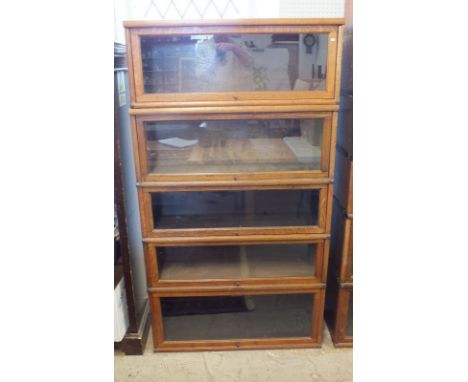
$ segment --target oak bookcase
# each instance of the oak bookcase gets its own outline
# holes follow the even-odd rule
[[[342,19],[260,19],[244,20],[161,22],[125,21],[131,97],[131,117],[140,210],[155,351],[321,347],[333,200],[336,132],[341,70]]]

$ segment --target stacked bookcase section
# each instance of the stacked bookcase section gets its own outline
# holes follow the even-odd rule
[[[337,116],[339,101],[342,19],[262,19],[182,22],[129,21],[125,23],[132,99],[131,116],[140,208],[153,327],[154,346],[156,351],[312,347],[321,346],[331,226]]]
[[[353,343],[353,178],[352,133],[352,96],[348,95],[342,99],[340,120],[336,154],[335,183],[335,190],[332,220],[330,262],[328,277],[326,308],[326,318],[334,344],[338,347],[351,347]]]
[[[345,23],[343,27],[343,42],[341,88],[341,99],[337,130],[334,193],[334,201],[331,236],[330,265],[328,275],[325,316],[335,347],[353,347],[353,341],[353,34],[352,1],[347,1],[345,9]]]

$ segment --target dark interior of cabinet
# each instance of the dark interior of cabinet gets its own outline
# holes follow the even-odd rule
[[[314,226],[318,225],[319,190],[267,190],[245,191],[223,191],[151,193],[153,211],[154,227],[161,229],[196,228],[244,227],[293,226]]]
[[[314,294],[289,294],[282,295],[225,296],[219,297],[161,297],[161,307],[165,340],[213,340],[271,338],[311,337]]]

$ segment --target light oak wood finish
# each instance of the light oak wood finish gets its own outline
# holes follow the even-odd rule
[[[154,181],[137,183],[137,186],[143,189],[150,189],[155,192],[174,191],[188,191],[192,190],[196,191],[235,190],[292,189],[300,189],[323,188],[333,183],[333,178],[308,178],[302,173],[295,177],[290,173],[260,174],[255,173],[251,174],[234,175],[230,174],[221,175],[217,174],[213,176],[209,174],[202,174],[199,180],[187,181],[179,175],[172,175],[169,181]]]
[[[259,101],[271,105],[290,105],[292,101],[305,105],[312,105],[318,100],[329,100],[329,104],[338,103],[339,92],[341,50],[343,35],[341,26],[343,23],[343,19],[300,19],[296,20],[286,19],[264,19],[260,22],[251,20],[243,24],[241,20],[225,20],[221,23],[210,21],[181,23],[132,21],[123,23],[131,35],[127,41],[129,47],[128,56],[132,61],[134,77],[132,83],[134,87],[132,107],[137,108],[143,108],[148,107],[148,103],[156,107],[174,107],[183,108],[189,106],[193,102],[203,102],[204,104],[198,106],[234,106],[238,101],[245,105],[256,106]],[[311,91],[285,91],[277,92],[273,91],[251,92],[190,93],[190,102],[184,94],[172,93],[161,94],[144,92],[143,70],[140,37],[145,36],[171,36],[197,34],[209,35],[214,34],[243,34],[241,33],[300,34],[327,33],[328,37],[328,49],[326,86],[325,90]]]
[[[224,277],[215,277],[219,263],[213,263],[213,257],[205,259],[194,267],[187,265],[185,269],[179,267],[166,273],[170,275],[162,280],[160,266],[157,260],[158,256],[158,247],[177,247],[189,249],[198,246],[207,247],[206,243],[194,243],[183,241],[177,244],[173,243],[160,245],[149,242],[145,243],[145,253],[148,287],[153,288],[157,287],[218,286],[236,287],[250,285],[268,285],[280,279],[282,283],[300,285],[308,283],[314,285],[325,284],[327,279],[329,240],[310,239],[296,240],[283,236],[281,241],[274,242],[281,252],[281,244],[316,244],[313,265],[298,263],[287,263],[284,254],[275,263],[275,255],[269,256],[269,261],[257,264],[262,267],[261,272],[263,277],[251,273],[250,268],[256,264],[248,263],[244,258],[240,258],[238,262],[227,263],[219,273]],[[211,242],[207,245],[213,247],[220,246],[243,246],[252,247],[272,244],[271,240],[261,240],[254,236],[254,241],[243,243],[227,239],[223,242]],[[197,271],[202,273],[201,277],[195,275]]]
[[[287,226],[241,227],[230,227],[188,228],[166,229],[157,229],[154,225],[154,221],[159,218],[153,214],[153,204],[151,198],[151,193],[154,192],[197,191],[201,190],[206,191],[212,190],[221,191],[244,190],[251,190],[251,188],[247,188],[233,184],[235,185],[219,186],[206,185],[201,188],[178,187],[176,186],[168,188],[167,186],[158,187],[152,186],[139,188],[139,193],[141,197],[140,211],[142,215],[142,227],[144,238],[192,237],[209,236],[207,237],[226,236],[271,235],[304,234],[318,234],[327,233],[327,227],[330,223],[332,217],[327,213],[332,207],[332,197],[333,191],[331,185],[308,185],[284,186],[285,190],[299,189],[319,191],[318,210],[318,221],[316,225],[304,226],[295,226],[291,227]],[[263,190],[275,190],[282,189],[272,185],[268,185],[261,188]]]
[[[255,242],[276,243],[280,244],[292,242],[297,243],[306,243],[312,240],[330,239],[330,234],[305,234],[298,233],[294,234],[276,234],[239,235],[229,236],[212,236],[202,237],[204,236],[184,237],[168,237],[144,238],[142,242],[151,243],[162,246],[177,246],[187,244],[191,246],[217,244],[226,244],[241,245],[255,243]]]
[[[223,295],[230,296],[235,296],[260,294],[264,295],[273,294],[293,294],[308,293],[312,290],[325,290],[325,284],[318,284],[310,282],[304,282],[300,284],[291,281],[287,282],[281,279],[270,280],[270,283],[264,283],[244,282],[243,285],[235,283],[231,285],[227,282],[220,285],[208,285],[202,286],[198,285],[184,286],[157,286],[148,288],[149,292],[155,295],[169,297],[212,296],[219,296]]]
[[[130,96],[131,100],[135,100],[136,99],[135,88],[134,78],[133,73],[134,73],[132,52],[129,44],[128,43],[131,39],[131,34],[129,29],[125,29],[125,36],[127,44],[126,45],[126,51],[127,57],[126,61],[128,69],[128,79]],[[133,110],[128,111],[131,113],[132,111]]]
[[[334,184],[335,150],[337,131],[343,33],[342,29],[343,19],[261,19],[257,20],[205,20],[174,22],[125,21],[130,76],[132,133],[148,287],[152,314],[155,351],[185,351],[321,347],[326,284],[328,277]],[[328,33],[328,43],[326,85],[324,90],[310,91],[196,93],[144,93],[140,36],[178,36],[186,34],[234,34],[250,33]],[[320,167],[314,170],[236,171],[182,172],[184,158],[177,173],[150,171],[148,164],[144,123],[155,121],[183,121],[307,119],[324,118]],[[214,340],[165,340],[160,298],[194,297],[291,295],[295,294],[313,294],[312,316],[310,320],[310,336],[289,338],[265,338]],[[272,226],[236,227],[212,226],[200,228],[155,229],[151,193],[246,191],[257,190],[318,190],[317,224],[309,226]],[[184,248],[308,244],[317,244],[313,265],[306,259],[308,270],[281,263],[287,257],[280,257],[256,274],[254,270],[261,262],[249,262],[240,255],[242,262],[226,264],[225,268],[219,269],[222,260],[211,261],[205,252],[201,255],[206,265],[199,259],[184,271],[182,263],[163,269],[158,257],[158,248]],[[233,141],[226,144],[231,150],[231,158],[254,159],[256,153],[242,143]],[[269,147],[281,162],[292,161],[292,156],[279,141],[263,141],[263,147]],[[209,154],[222,162],[221,152],[197,150],[187,150],[187,158],[202,158]],[[246,217],[249,221],[255,217],[249,210]],[[247,196],[246,203],[252,203],[252,196]]]
[[[196,289],[194,294],[184,291],[175,294],[167,290],[160,290],[156,292],[150,292],[150,297],[153,310],[153,339],[155,346],[155,351],[189,351],[212,350],[260,349],[277,348],[301,348],[320,347],[322,339],[324,295],[324,289],[307,286],[300,289],[270,288],[257,289],[251,288],[247,288],[243,290],[226,291],[207,289]],[[173,341],[165,340],[161,307],[160,297],[183,296],[225,296],[246,295],[288,294],[290,293],[309,293],[314,295],[312,310],[312,319],[309,337],[279,338],[262,338],[219,340],[193,340]]]
[[[327,177],[333,179],[336,137],[337,113],[315,112],[283,113],[245,113],[241,115],[230,112],[221,112],[215,115],[203,113],[182,115],[170,114],[156,114],[132,117],[135,150],[135,160],[138,164],[137,179],[140,184],[155,182],[169,185],[172,180],[181,185],[183,181],[226,181],[231,180],[240,185],[242,180],[279,179],[298,179],[305,178],[304,182],[308,182],[307,178],[322,178],[321,183],[328,183]],[[221,120],[231,121],[236,120],[249,120],[254,121],[281,119],[287,120],[296,119],[323,119],[321,169],[317,170],[271,171],[261,172],[257,171],[251,172],[227,172],[217,171],[213,173],[185,173],[169,174],[153,173],[148,169],[147,142],[145,136],[144,124],[148,122],[163,121],[183,121],[198,120],[202,121]]]
[[[338,36],[337,40],[338,40],[336,57],[335,68],[335,76],[334,87],[335,85],[334,93],[337,104],[339,101],[341,83],[342,71],[342,62],[343,48],[344,30],[344,26],[339,26],[338,29]]]
[[[273,25],[277,26],[304,25],[344,25],[346,19],[342,18],[280,18],[282,19],[275,18],[273,19],[264,18],[260,19],[223,19],[211,20],[207,19],[193,20],[180,20],[176,21],[166,20],[160,21],[138,20],[124,21],[124,27],[127,28],[154,27],[160,27],[201,26],[214,26],[233,25],[237,26],[260,25]]]
[[[244,113],[256,113],[276,111],[279,112],[292,112],[315,111],[321,112],[328,111],[338,111],[341,107],[335,103],[330,104],[330,100],[324,99],[296,100],[291,100],[286,103],[281,99],[276,100],[256,100],[254,105],[249,101],[226,101],[221,105],[212,106],[212,102],[202,101],[182,101],[174,102],[162,108],[160,102],[149,102],[145,103],[145,107],[135,107],[128,112],[132,115],[146,115],[165,114],[170,113],[180,115],[202,113],[207,113],[218,114],[227,111],[238,113],[241,115]]]
[[[221,106],[210,106],[210,102],[179,102],[173,105],[158,108],[159,103],[148,103],[147,107],[143,108],[134,108],[129,111],[130,115],[162,115],[171,114],[175,115],[196,114],[221,114],[224,112],[236,113],[241,116],[247,113],[258,113],[275,111],[284,113],[293,112],[310,112],[315,111],[319,112],[332,111],[338,111],[340,106],[336,104],[330,104],[328,100],[318,99],[305,103],[295,100],[291,100],[286,104],[280,99],[277,103],[273,100],[256,100],[254,106],[249,102],[226,102]]]

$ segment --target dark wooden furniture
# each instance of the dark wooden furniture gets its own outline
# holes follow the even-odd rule
[[[342,38],[341,19],[263,19],[183,22],[125,22],[132,101],[131,116],[142,231],[145,252],[148,289],[152,309],[154,346],[157,351],[321,347],[333,197],[333,184]]]
[[[335,347],[352,347],[353,341],[353,205],[353,96],[352,65],[353,40],[352,25],[352,1],[347,1],[345,14],[346,18],[344,29],[344,37],[340,113],[337,133],[334,201],[331,238],[330,263],[328,277],[325,316]]]
[[[352,214],[348,213],[341,205],[338,198],[335,195],[334,199],[333,218],[331,236],[330,262],[328,276],[325,316],[334,343],[336,347],[352,347],[353,329],[352,325],[353,319],[352,314],[353,310],[352,306],[353,282],[353,223]]]
[[[119,270],[119,275],[123,273],[128,311],[129,326],[126,334],[122,341],[114,343],[115,347],[129,355],[143,354],[149,330],[149,305],[147,300],[141,297],[142,281],[144,285],[144,275],[140,271],[138,264],[141,251],[135,245],[135,241],[142,238],[135,238],[135,224],[129,211],[135,203],[138,203],[137,199],[126,186],[132,179],[128,169],[133,167],[132,157],[126,149],[127,141],[121,137],[129,132],[128,104],[129,100],[127,80],[127,71],[125,55],[125,47],[121,44],[114,43],[114,192],[119,234],[116,242],[118,257],[116,266]]]

